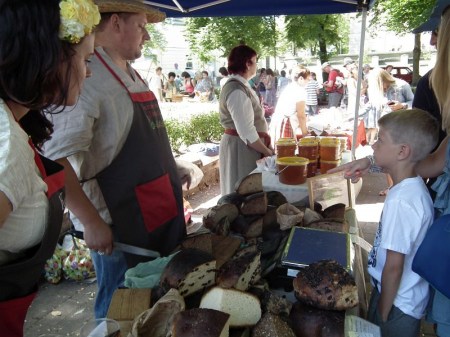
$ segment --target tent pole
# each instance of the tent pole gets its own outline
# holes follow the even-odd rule
[[[358,119],[359,113],[359,109],[361,94],[362,71],[364,52],[365,37],[367,14],[367,6],[362,6],[362,19],[361,28],[360,45],[358,65],[358,73],[356,97],[354,117],[354,123],[352,139],[352,159],[355,160],[355,154],[357,138],[358,126],[359,121]]]

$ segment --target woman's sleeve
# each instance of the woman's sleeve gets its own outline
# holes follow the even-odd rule
[[[254,125],[254,114],[253,107],[251,101],[243,90],[235,90],[230,93],[227,99],[227,106],[235,125],[237,132],[242,140],[246,143],[252,143],[258,140],[259,136]]]

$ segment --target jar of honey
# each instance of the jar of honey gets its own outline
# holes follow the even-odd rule
[[[340,151],[341,153],[349,148],[347,146],[348,138],[345,136],[338,136],[340,137],[336,137],[340,140]]]
[[[297,146],[296,144],[296,140],[293,138],[281,138],[277,140],[276,145],[277,158],[287,157],[291,157],[295,156],[295,151]]]
[[[296,157],[283,157],[276,160],[278,170],[279,180],[281,183],[289,185],[295,185],[302,184],[306,182],[307,174],[307,166],[309,162],[308,158]]]
[[[340,159],[340,141],[338,138],[334,137],[324,137],[320,139],[320,158],[322,162],[322,160],[329,161],[335,161]]]
[[[310,160],[307,166],[307,178],[314,177],[316,175],[317,171],[317,167],[318,161],[316,160]]]
[[[327,171],[340,165],[340,160],[336,160],[328,161],[320,159],[320,173],[322,174],[326,174],[327,172]]]
[[[316,138],[314,137],[301,138],[298,144],[298,156],[306,158],[310,160],[316,160],[318,157],[318,142]]]

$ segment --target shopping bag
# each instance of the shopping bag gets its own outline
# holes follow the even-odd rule
[[[63,264],[62,268],[64,277],[67,279],[78,281],[82,281],[82,280],[95,277],[95,271],[92,259],[90,255],[90,252],[85,243],[84,240],[72,236],[73,242],[73,246],[67,257],[63,260]]]
[[[450,214],[442,216],[433,222],[431,226],[428,230],[424,239],[416,253],[412,265],[412,270],[415,272],[427,281],[436,289],[449,298],[450,298],[450,282],[448,281],[450,278]]]
[[[66,251],[58,244],[55,249],[53,256],[46,261],[44,268],[44,276],[45,280],[52,284],[56,284],[60,282],[63,277],[63,273],[62,268],[64,259],[68,256],[69,252]]]

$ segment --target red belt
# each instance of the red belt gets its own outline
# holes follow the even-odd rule
[[[257,132],[260,138],[262,138],[265,146],[269,146],[271,141],[270,135],[268,133],[264,132]],[[235,129],[226,129],[225,128],[224,133],[232,136],[239,136],[239,135]]]

